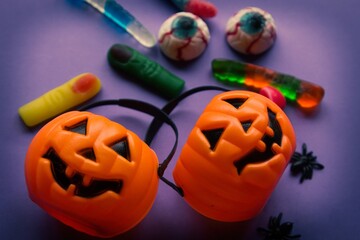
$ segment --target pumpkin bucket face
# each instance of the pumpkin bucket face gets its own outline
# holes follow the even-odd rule
[[[157,174],[158,162],[156,155],[139,137],[119,124],[111,121],[104,117],[87,112],[72,111],[64,114],[56,118],[44,126],[34,138],[28,149],[25,165],[26,182],[31,199],[51,215],[66,224],[85,233],[101,237],[110,237],[126,231],[133,227],[143,219],[152,206],[156,195],[158,184],[158,178]]]
[[[275,103],[263,96],[249,91],[230,91],[218,95],[210,102],[198,120],[181,152],[179,159],[174,169],[173,176],[176,184],[184,190],[184,198],[188,204],[200,213],[215,220],[230,222],[250,219],[260,212],[266,203],[282,174],[295,148],[295,134],[292,126],[286,115]]]

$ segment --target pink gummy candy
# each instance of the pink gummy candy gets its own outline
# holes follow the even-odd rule
[[[285,98],[280,91],[275,88],[270,86],[265,86],[267,87],[262,88],[259,93],[264,96],[268,98],[278,105],[281,109],[284,109],[286,105],[286,100]]]

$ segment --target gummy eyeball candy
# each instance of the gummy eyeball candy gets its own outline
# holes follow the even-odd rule
[[[262,53],[268,49],[272,46],[276,38],[276,28],[274,20],[271,15],[267,12],[259,8],[253,7],[247,7],[239,11],[228,20],[226,27],[226,38],[229,45],[235,50],[243,54],[252,55],[256,55]]]
[[[206,48],[208,43],[210,39],[210,35],[209,30],[205,22],[199,17],[191,13],[187,12],[180,12],[173,15],[163,22],[159,30],[158,38],[160,48],[165,55],[170,58],[174,60],[181,61],[186,61],[191,60],[201,55]]]

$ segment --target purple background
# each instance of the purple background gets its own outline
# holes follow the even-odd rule
[[[360,155],[357,141],[360,135],[359,120],[359,68],[360,35],[358,23],[359,7],[358,0],[213,0],[219,11],[216,17],[207,21],[212,37],[208,47],[201,57],[187,64],[174,64],[161,53],[158,45],[149,50],[141,46],[127,34],[89,6],[72,4],[70,0],[0,1],[0,47],[1,122],[0,215],[0,239],[93,239],[66,226],[49,216],[28,198],[24,176],[24,160],[28,145],[38,129],[30,130],[25,127],[16,112],[20,106],[81,73],[92,72],[102,80],[103,90],[94,100],[120,98],[134,98],[146,101],[161,107],[167,101],[121,78],[109,66],[106,59],[106,52],[113,43],[125,43],[145,54],[185,80],[187,89],[204,85],[221,85],[211,75],[210,61],[214,58],[221,57],[247,61],[229,48],[225,40],[224,31],[227,20],[235,11],[248,6],[260,7],[273,15],[278,27],[278,39],[272,49],[252,62],[320,84],[327,90],[324,99],[316,114],[307,116],[294,107],[287,106],[285,111],[293,123],[297,136],[298,151],[304,141],[318,157],[319,162],[325,165],[325,170],[315,172],[313,180],[299,184],[299,178],[291,176],[288,167],[262,213],[250,221],[235,223],[222,223],[207,219],[194,211],[172,190],[161,182],[155,203],[147,216],[137,227],[114,239],[263,239],[255,230],[260,226],[265,227],[269,217],[284,212],[283,220],[294,222],[293,234],[301,233],[304,239],[354,239],[360,234],[359,205],[360,193],[359,186]],[[118,0],[156,35],[164,20],[178,10],[169,1],[163,0]],[[178,126],[180,133],[179,148],[165,175],[170,178],[175,161],[189,132],[203,109],[216,92],[208,92],[196,95],[183,102],[172,115]],[[124,125],[135,132],[142,138],[151,118],[143,114],[130,110],[113,107],[106,107],[96,111]],[[169,148],[168,142],[172,142],[174,138],[168,127],[164,127],[157,136],[152,147],[161,159],[168,154]]]

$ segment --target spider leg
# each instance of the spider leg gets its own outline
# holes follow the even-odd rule
[[[313,158],[314,156],[313,155],[313,151],[311,151],[309,152],[305,155],[307,158]]]
[[[311,166],[310,165],[307,165],[303,166],[303,173],[308,174],[308,173],[311,169]]]
[[[295,152],[292,156],[290,161],[292,162],[296,162],[300,160],[301,158],[301,154],[297,152]]]
[[[295,235],[291,235],[285,237],[288,239],[298,239],[302,236],[299,234]]]
[[[275,217],[275,222],[276,226],[280,226],[282,217],[282,213],[280,212],[278,216],[279,217]]]
[[[302,155],[306,155],[307,153],[307,146],[304,142],[302,145]]]
[[[301,161],[297,161],[292,163],[290,169],[291,167],[292,172],[293,171],[299,172],[301,170],[303,163]]]
[[[324,167],[322,164],[318,163],[313,163],[312,165],[313,169],[321,170],[325,168]]]
[[[308,166],[305,166],[304,168],[303,166],[301,178],[300,181],[301,184],[305,179],[308,179],[309,171],[309,170]]]
[[[302,177],[303,179],[303,181],[307,179],[311,179],[312,175],[312,168],[308,166],[307,165],[304,169]]]
[[[303,175],[304,179],[311,179],[312,177],[312,173],[313,171],[311,166],[309,165],[308,165],[304,167],[303,170]]]
[[[276,223],[277,219],[276,221],[276,217],[270,217],[268,224],[268,228],[271,229],[272,229],[277,226]]]

